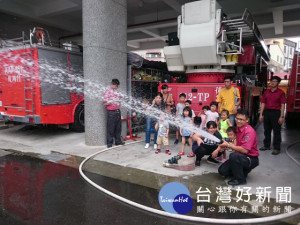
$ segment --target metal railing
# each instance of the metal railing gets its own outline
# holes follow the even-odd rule
[[[48,30],[38,27],[34,27],[32,31],[31,28],[29,32],[29,37],[28,37],[23,30],[22,35],[23,36],[19,37],[10,39],[1,39],[0,37],[0,48],[6,48],[20,46],[24,45],[29,44],[30,46],[34,44],[50,46],[55,47],[60,47],[58,43],[56,43],[52,42],[49,34]]]

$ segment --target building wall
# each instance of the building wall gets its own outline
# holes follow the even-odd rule
[[[279,43],[274,43],[276,44],[270,44],[269,47],[270,52],[271,56],[271,59],[269,64],[269,68],[272,72],[276,73],[283,72],[284,59],[284,55],[283,52],[280,47]]]
[[[270,53],[272,48],[273,55],[271,52],[271,58],[276,62],[277,62],[276,64],[277,68],[279,65],[277,63],[281,64],[283,64],[283,71],[287,72],[291,72],[290,71],[292,67],[292,63],[294,55],[295,50],[297,43],[294,42],[286,39],[270,39],[265,41],[269,46],[270,44]],[[276,49],[278,48],[273,46],[278,45],[283,53],[284,57],[283,63],[280,62],[280,57],[279,49]],[[279,62],[277,59],[277,57],[279,57]]]
[[[284,44],[284,39],[276,39],[272,40],[274,42],[271,44],[275,44],[280,45],[278,46],[282,49],[280,50],[283,50]]]
[[[286,39],[284,39],[284,44],[283,49],[285,57],[284,68],[285,71],[290,71],[292,67],[292,63],[295,51],[296,45],[297,45],[296,43]]]
[[[283,53],[279,45],[275,44],[271,45],[270,44],[270,49],[271,59],[277,62],[278,63],[283,65],[284,54]]]
[[[294,48],[290,46],[284,45],[284,56],[285,54],[284,69],[286,71],[291,70],[292,66],[293,57],[295,49]]]

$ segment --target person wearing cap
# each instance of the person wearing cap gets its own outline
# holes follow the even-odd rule
[[[236,144],[224,141],[220,146],[220,148],[216,149],[212,154],[213,158],[217,157],[221,149],[224,148],[232,149],[234,151],[229,155],[229,159],[220,166],[218,170],[219,174],[226,177],[232,177],[232,179],[228,181],[228,185],[233,185],[233,186],[246,184],[246,178],[250,171],[259,165],[259,158],[258,160],[259,153],[257,145],[257,135],[255,130],[248,124],[249,120],[249,113],[245,110],[239,109],[235,118],[237,127],[236,130]]]
[[[261,99],[261,107],[259,119],[264,125],[264,135],[265,137],[263,142],[264,146],[258,149],[262,151],[270,150],[271,140],[271,133],[273,129],[273,146],[274,148],[272,152],[273,155],[277,155],[280,154],[281,146],[281,126],[284,121],[284,114],[286,99],[285,94],[282,90],[278,88],[281,78],[277,76],[271,78],[270,86],[271,88],[265,91]]]
[[[121,119],[120,104],[121,100],[120,99],[120,95],[117,91],[118,87],[120,83],[118,79],[112,79],[110,89],[106,90],[103,96],[103,104],[105,105],[107,112],[107,146],[108,148],[112,147],[114,139],[115,139],[115,145],[122,145],[126,144],[121,140]]]

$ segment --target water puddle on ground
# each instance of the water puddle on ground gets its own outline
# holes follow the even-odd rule
[[[7,155],[3,154],[0,158],[0,224],[7,225],[21,224],[40,225],[48,224],[65,225],[70,224],[74,225],[79,224],[152,224],[196,224],[154,215],[131,207],[107,196],[86,183],[80,176],[77,169],[47,161],[14,153]],[[90,173],[86,173],[90,179],[107,189],[121,196],[156,209],[161,209],[158,200],[158,190],[153,189],[121,181]],[[220,218],[251,218],[251,215],[238,213],[232,214],[219,214],[215,212],[205,213],[205,217]],[[196,211],[192,211],[187,215],[199,216]]]

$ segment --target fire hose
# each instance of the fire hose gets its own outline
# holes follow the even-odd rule
[[[113,147],[104,149],[97,152],[85,158],[81,163],[79,167],[79,172],[83,179],[98,190],[99,190],[107,195],[120,201],[127,204],[150,213],[156,214],[162,216],[169,217],[175,219],[185,220],[187,221],[204,223],[211,224],[253,224],[268,223],[289,218],[296,216],[300,214],[300,208],[299,208],[288,213],[277,215],[266,217],[259,218],[241,219],[225,219],[207,218],[201,217],[189,216],[178,214],[174,214],[170,213],[160,210],[149,207],[135,202],[120,196],[98,185],[87,177],[82,170],[83,165],[90,159],[101,153],[120,147],[121,146],[115,146]],[[142,141],[129,142],[126,146],[137,143]]]

